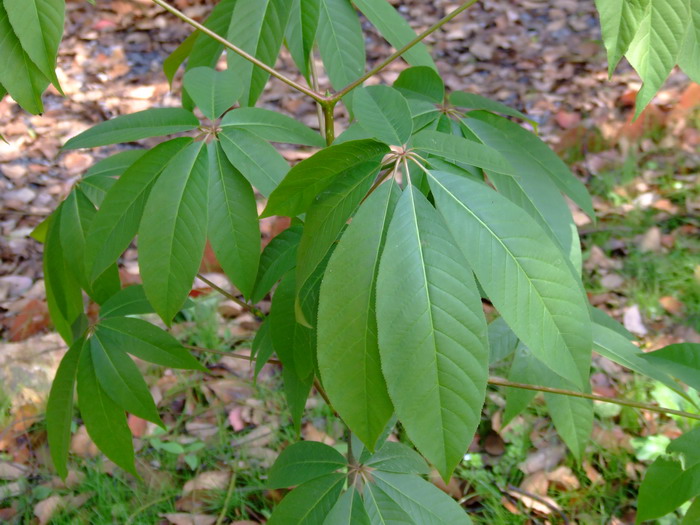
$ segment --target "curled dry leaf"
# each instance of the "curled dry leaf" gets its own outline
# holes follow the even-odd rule
[[[310,441],[315,441],[323,443],[327,445],[332,446],[335,444],[335,440],[324,432],[316,428],[311,422],[306,423],[302,429],[302,435],[305,440]]]
[[[563,490],[576,490],[580,488],[580,483],[578,479],[570,468],[565,466],[561,466],[553,471],[546,474],[547,479],[558,487]]]
[[[216,522],[217,518],[213,516],[201,514],[177,513],[167,513],[160,516],[164,517],[171,525],[212,525]]]
[[[182,493],[183,497],[196,491],[222,491],[227,489],[232,473],[229,471],[209,471],[202,473],[185,483]]]

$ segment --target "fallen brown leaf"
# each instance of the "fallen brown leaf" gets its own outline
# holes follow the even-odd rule
[[[212,525],[216,522],[217,518],[213,516],[201,514],[175,513],[160,514],[172,525]]]
[[[209,471],[202,473],[185,483],[182,493],[183,497],[195,491],[221,491],[226,490],[232,475],[231,471]]]
[[[673,315],[678,315],[682,313],[684,309],[684,303],[672,296],[664,296],[659,299],[659,302],[664,309],[669,313]]]

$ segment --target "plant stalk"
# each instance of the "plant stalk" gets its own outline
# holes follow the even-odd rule
[[[201,273],[197,273],[197,277],[211,288],[240,306],[245,310],[260,318],[265,318],[266,314],[254,306],[249,304],[230,293],[225,290],[206,278]]]
[[[409,50],[456,17],[477,2],[479,0],[469,0],[437,22],[391,55],[379,64],[341,90],[330,97],[331,101],[337,102],[348,93],[381,71]]]
[[[336,102],[326,102],[321,104],[322,110],[323,108],[325,137],[327,146],[329,146],[334,142],[335,138],[334,111]]]
[[[271,75],[289,86],[309,96],[319,103],[324,102],[328,99],[320,94],[302,85],[281,73],[227,40],[208,28],[194,20],[176,8],[170,5],[163,0],[154,0],[152,1],[180,19],[218,42]]]

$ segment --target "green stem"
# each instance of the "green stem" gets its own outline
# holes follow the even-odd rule
[[[307,95],[320,103],[324,102],[328,99],[320,94],[294,81],[258,59],[203,25],[197,22],[163,0],[153,0],[153,2],[165,9],[180,19],[218,42],[253,64],[289,86]]]
[[[243,301],[234,295],[225,290],[206,278],[201,273],[197,273],[197,277],[211,288],[240,306],[247,311],[253,314],[257,317],[262,318],[266,317],[265,313],[260,310],[254,306],[247,303]]]
[[[489,385],[499,386],[522,389],[534,391],[581,398],[635,408],[646,411],[679,416],[691,419],[700,420],[700,415],[664,407],[659,407],[654,405],[638,402],[585,393],[522,383],[511,382],[504,379],[494,377],[490,377],[488,381]]]
[[[323,110],[324,120],[324,124],[326,143],[328,147],[333,143],[335,139],[334,112],[336,102],[326,102],[321,105]]]
[[[354,89],[362,84],[368,79],[372,77],[381,71],[409,50],[450,21],[477,2],[479,0],[469,0],[437,22],[432,26],[402,47],[395,52],[382,62],[353,82],[332,96],[330,100],[336,102]]]
[[[228,488],[223,505],[215,525],[222,525],[226,517],[231,500],[234,492],[236,481],[236,472],[232,470],[231,477],[229,483]]]
[[[318,72],[315,60],[313,51],[312,50],[310,60],[310,70],[311,86],[314,91],[319,92],[319,87]],[[317,114],[319,125],[319,129],[322,136],[326,137],[326,125],[325,127],[323,104],[316,102]]]

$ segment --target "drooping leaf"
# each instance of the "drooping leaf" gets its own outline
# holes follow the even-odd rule
[[[358,140],[330,146],[324,149],[294,166],[289,172],[277,189],[271,194],[262,216],[283,215],[293,217],[307,211],[316,196],[333,181],[335,177],[344,172],[349,172],[356,167],[369,161],[374,161],[379,165],[383,156],[391,150],[387,146],[374,140]]]
[[[552,394],[544,394],[550,416],[558,433],[576,458],[580,461],[590,439],[593,423],[593,404],[591,400],[571,396]]]
[[[380,255],[385,241],[387,227],[399,194],[397,185],[391,182],[380,186],[360,208],[343,235],[329,262],[321,287],[318,318],[318,365],[324,386],[334,408],[352,431],[372,450],[394,411],[381,370],[377,333],[375,288]]]
[[[274,66],[281,47],[290,13],[291,4],[290,0],[237,0],[232,17],[232,22],[228,32],[228,40],[269,66]],[[228,67],[238,75],[244,87],[241,105],[246,106],[253,106],[262,92],[269,77],[268,73],[237,54],[233,53],[227,53]]]
[[[493,364],[509,356],[515,351],[519,340],[501,316],[490,323],[488,327],[488,333],[490,352],[490,364]]]
[[[528,174],[538,170],[546,175],[563,193],[567,195],[591,218],[595,220],[595,212],[593,208],[591,197],[583,183],[575,177],[567,166],[540,138],[516,124],[508,120],[492,116],[480,111],[468,113],[464,123],[481,138],[480,130],[483,136],[483,140],[492,140],[494,145],[505,146],[504,137],[512,147],[503,150],[499,149],[516,169],[512,173],[501,172],[499,173],[513,174],[517,177],[524,177]],[[500,141],[496,133],[490,132],[480,123],[485,123],[497,129],[501,136]]]
[[[290,18],[286,32],[286,40],[288,49],[301,73],[308,79],[310,74],[310,58],[315,40],[319,22],[320,10],[322,0],[293,0],[292,7],[290,13]]]
[[[58,474],[64,479],[68,475],[67,460],[71,438],[71,423],[73,411],[74,392],[79,360],[86,340],[80,338],[72,345],[62,359],[57,371],[50,390],[46,411],[46,422],[48,441],[52,460]]]
[[[690,14],[691,18],[684,42],[681,48],[678,59],[678,64],[684,72],[696,83],[700,82],[700,0],[690,0]],[[695,506],[700,509],[700,505]]]
[[[206,241],[208,194],[208,156],[203,142],[190,144],[176,155],[167,169],[167,174],[156,181],[146,203],[139,228],[139,266],[145,293],[153,307],[168,325],[186,301],[203,256]]]
[[[146,201],[154,182],[164,169],[191,142],[190,138],[179,138],[160,144],[137,159],[123,174],[106,195],[98,212],[92,221],[86,237],[86,267],[90,280],[94,280],[113,264],[129,245],[137,232],[142,216]]]
[[[413,137],[413,145],[417,150],[450,160],[476,166],[488,170],[511,175],[514,174],[514,168],[500,152],[486,145],[457,136],[436,131],[425,130],[420,132]]]
[[[218,71],[209,67],[203,66],[187,70],[183,79],[183,86],[196,105],[208,119],[215,120],[234,104],[243,93],[243,86],[239,76],[236,71],[229,69]]]
[[[349,487],[341,496],[323,521],[323,525],[371,525],[370,519],[364,506],[362,498],[355,487]]]
[[[200,31],[194,31],[188,35],[184,41],[171,53],[163,61],[163,71],[169,83],[171,90],[173,81],[178,69],[191,53],[195,43],[200,35]]]
[[[95,333],[89,340],[90,350],[97,378],[102,388],[122,409],[146,420],[164,426],[148,388],[140,372],[130,357],[125,353],[125,349],[113,344],[109,337],[101,338],[99,333]]]
[[[338,499],[343,487],[346,475],[339,473],[335,473],[313,479],[301,485],[287,495],[275,509],[271,518],[267,521],[268,525],[287,525],[291,524],[300,525],[314,525],[321,524]]]
[[[658,457],[647,470],[639,490],[637,508],[637,523],[659,518],[673,511],[684,503],[700,494],[700,463],[684,468],[683,462],[675,458],[669,457]]]
[[[576,276],[567,264],[560,249],[527,213],[483,184],[452,174],[441,172],[431,172],[429,180],[438,208],[454,238],[492,302],[515,333],[537,356],[559,374],[581,388],[588,382],[591,353],[591,327],[586,298]]]
[[[251,355],[255,357],[255,361],[254,380],[256,380],[263,367],[274,353],[274,346],[272,342],[270,327],[270,322],[268,317],[261,325],[253,341],[251,349]]]
[[[167,135],[191,130],[199,127],[199,120],[190,112],[181,108],[152,108],[147,110],[120,116],[94,126],[67,141],[62,149],[73,149],[88,148],[126,142],[132,142],[151,137]]]
[[[385,143],[398,146],[404,145],[410,137],[413,130],[413,124],[410,110],[407,101],[397,90],[385,85],[376,85],[367,87],[357,88],[353,94],[353,108],[357,119],[361,126],[374,138]]]
[[[401,92],[407,99],[416,99],[428,102],[433,104],[431,107],[435,109],[434,104],[441,104],[444,100],[445,94],[444,82],[440,76],[432,67],[422,66],[418,66],[404,69],[393,83],[393,87]]]
[[[12,27],[4,4],[0,3],[0,56],[2,56],[3,63],[0,69],[0,83],[3,87],[21,107],[33,114],[43,113],[43,104],[40,97],[50,80],[42,73],[22,47],[20,42]],[[24,9],[26,4],[23,3],[18,11]]]
[[[649,0],[596,0],[595,2],[600,18],[603,41],[607,51],[609,77],[612,75],[622,57],[627,51],[640,25],[642,19],[649,4]]]
[[[379,31],[382,36],[396,49],[400,49],[417,37],[416,33],[394,7],[386,0],[353,0],[356,6]],[[404,53],[402,57],[412,66],[424,66],[435,70],[436,67],[425,44],[421,42]]]
[[[4,5],[12,27],[20,42],[23,49],[45,77],[49,78],[60,92],[60,86],[55,72],[56,58],[63,31],[65,4],[64,0],[31,0],[27,2],[5,1]]]
[[[268,478],[267,487],[272,489],[292,487],[322,476],[330,474],[346,466],[347,462],[341,453],[332,447],[322,443],[313,441],[300,441],[284,449],[268,472]]]
[[[297,286],[297,295],[295,305],[296,321],[309,328],[314,328],[314,335],[317,324],[317,317],[321,283],[325,274],[325,270],[331,257],[336,245],[333,244],[308,278],[303,284]]]
[[[297,290],[301,291],[327,255],[348,221],[370,188],[378,172],[379,167],[373,162],[366,162],[341,175],[317,196],[307,213],[303,231],[298,250],[296,273]],[[306,319],[307,324],[312,320]]]
[[[138,315],[150,313],[154,313],[153,307],[151,306],[146,297],[142,285],[132,285],[124,288],[114,295],[101,305],[100,312],[100,318],[105,319],[111,317],[118,317],[130,315]]]
[[[364,37],[357,13],[349,0],[321,0],[318,34],[317,34],[319,50],[332,86],[335,90],[340,90],[357,79],[364,73],[365,65],[365,46]]]
[[[244,129],[253,133],[263,139],[274,142],[298,144],[319,147],[325,147],[325,140],[319,134],[297,120],[278,112],[260,108],[249,107],[235,109],[226,114],[220,125],[224,127],[232,126]]]
[[[107,394],[100,385],[96,375],[91,353],[86,349],[81,353],[77,375],[77,392],[81,416],[91,439],[106,456],[123,469],[138,476],[134,463],[134,454],[131,431],[128,427],[125,412]]]
[[[293,224],[270,241],[263,251],[260,259],[260,263],[254,291],[251,298],[253,303],[260,302],[278,280],[289,271],[295,267],[297,251],[302,232],[302,226]]]
[[[377,471],[373,473],[377,487],[399,505],[412,518],[412,523],[428,525],[470,525],[471,521],[463,508],[449,496],[434,485],[415,475],[392,473],[381,471]]]
[[[485,110],[490,112],[513,117],[523,120],[531,124],[536,132],[538,128],[538,122],[528,117],[520,111],[505,105],[499,102],[476,94],[458,91],[450,94],[449,98],[451,103],[459,107],[472,110]]]
[[[688,0],[646,0],[648,3],[643,18],[639,21],[636,33],[626,53],[626,57],[642,79],[643,85],[636,98],[636,117],[640,114],[664,83],[677,61],[690,19],[689,4]]]
[[[249,182],[230,164],[218,142],[211,142],[208,147],[210,177],[209,182],[209,211],[208,236],[217,259],[229,278],[245,297],[251,297],[257,273],[260,256],[260,231],[257,208],[254,192]]]
[[[309,375],[308,377],[301,379],[295,370],[285,365],[282,370],[282,375],[285,395],[291,416],[293,427],[298,438],[301,432],[301,422],[309,394],[314,381],[313,375]]]
[[[169,333],[144,320],[128,317],[111,317],[100,321],[96,328],[96,332],[102,340],[106,340],[112,348],[120,348],[138,358],[155,364],[172,368],[206,371],[204,367]]]
[[[265,196],[269,196],[278,186],[289,170],[289,166],[286,161],[276,149],[263,139],[247,130],[230,126],[223,129],[219,136],[222,148],[232,165],[257,189]]]
[[[539,377],[536,367],[542,362],[532,358],[531,352],[523,344],[519,342],[508,372],[508,380],[517,383],[533,383],[537,381]],[[504,426],[525,410],[536,396],[537,392],[531,390],[516,388],[507,388],[505,392],[506,404],[503,416]]]
[[[454,244],[438,213],[418,190],[410,185],[398,201],[388,232],[377,279],[377,320],[381,362],[389,393],[397,414],[409,437],[419,450],[438,470],[447,479],[466,451],[478,424],[485,394],[488,362],[487,328],[478,291],[471,272],[464,257]]]
[[[659,369],[679,379],[696,390],[700,391],[700,344],[694,343],[681,343],[679,344],[673,344],[652,352],[646,353],[641,353],[640,357],[648,362],[654,370]]]

